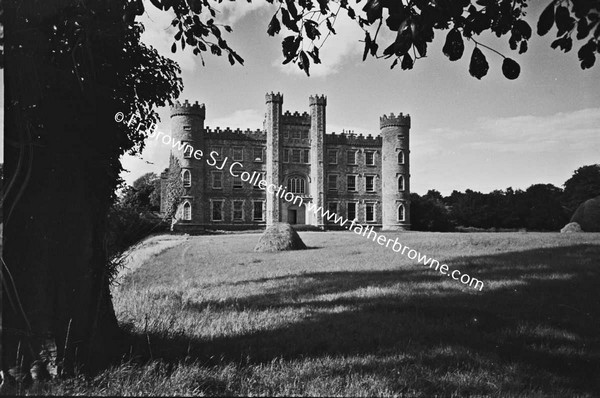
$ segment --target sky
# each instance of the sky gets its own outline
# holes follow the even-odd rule
[[[147,27],[142,39],[164,55],[175,59],[181,65],[184,88],[181,98],[206,104],[206,126],[262,129],[266,92],[281,92],[284,97],[283,110],[308,112],[308,97],[313,94],[325,94],[328,98],[326,131],[340,133],[343,129],[365,134],[379,135],[379,116],[393,112],[411,114],[411,191],[422,194],[433,188],[447,195],[456,190],[471,189],[484,192],[511,187],[522,190],[535,183],[549,183],[560,186],[581,166],[600,163],[600,65],[584,71],[580,69],[576,54],[578,45],[568,54],[549,48],[554,30],[546,37],[541,38],[534,34],[526,54],[520,55],[508,49],[506,39],[483,35],[478,40],[517,60],[521,66],[521,76],[512,82],[501,75],[501,56],[484,50],[490,65],[489,74],[479,81],[468,74],[468,62],[474,44],[466,41],[464,58],[452,63],[441,52],[446,32],[436,32],[436,38],[428,49],[428,57],[418,60],[412,70],[390,69],[391,60],[370,58],[362,62],[363,34],[357,24],[344,16],[337,19],[335,27],[338,34],[330,36],[321,50],[322,65],[312,65],[310,78],[294,64],[282,65],[281,43],[286,29],[274,37],[267,36],[266,29],[275,9],[265,0],[222,2],[215,21],[231,25],[234,31],[225,35],[226,40],[245,60],[244,66],[230,66],[226,57],[205,56],[206,67],[190,51],[170,53],[174,32],[170,26],[172,14],[154,9],[148,2],[142,21]],[[122,159],[126,171],[121,175],[129,184],[146,172],[160,173],[168,164],[169,147],[151,139],[141,155],[134,157],[126,155]],[[546,2],[532,2],[527,19],[533,28]],[[157,129],[166,133],[170,130],[168,108],[159,110],[162,120]],[[382,36],[379,47],[384,49],[392,36]]]

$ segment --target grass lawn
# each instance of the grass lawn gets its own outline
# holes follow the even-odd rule
[[[143,266],[125,276],[113,290],[117,316],[129,334],[131,347],[122,364],[90,380],[76,379],[54,386],[52,392],[122,395],[324,395],[431,397],[435,396],[600,396],[600,234],[516,233],[387,233],[401,242],[485,283],[482,291],[475,290],[352,232],[299,232],[310,250],[272,254],[252,252],[259,234],[234,234],[192,237],[173,248],[151,257]]]

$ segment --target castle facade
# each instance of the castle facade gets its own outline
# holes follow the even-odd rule
[[[406,230],[410,228],[410,203],[409,142],[410,116],[399,114],[380,117],[380,136],[326,133],[326,97],[318,95],[309,97],[309,113],[283,112],[283,94],[266,94],[266,112],[263,130],[245,131],[205,127],[205,104],[176,103],[171,109],[171,134],[173,139],[189,145],[188,150],[172,150],[170,168],[178,161],[185,192],[176,215],[174,230],[189,231],[208,229],[245,229],[262,227],[279,221],[325,229],[337,227],[334,220],[308,209],[307,204],[313,204],[345,218],[386,230]],[[168,168],[161,176],[161,211],[165,211]],[[256,183],[259,178],[279,188],[278,192]],[[302,202],[284,200],[283,192],[302,198]],[[250,182],[240,174],[243,168],[252,177]],[[191,148],[202,151],[203,157],[199,157]],[[234,163],[238,172],[232,172]]]

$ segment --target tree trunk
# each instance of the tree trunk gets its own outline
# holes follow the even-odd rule
[[[4,223],[3,258],[6,265],[3,269],[2,326],[2,367],[5,371],[17,364],[27,369],[32,360],[57,352],[58,365],[68,372],[78,365],[91,371],[105,364],[119,339],[119,332],[110,297],[104,239],[106,216],[117,177],[114,172],[118,167],[118,154],[108,144],[114,113],[109,99],[79,83],[74,70],[82,66],[68,68],[49,60],[49,21],[74,2],[69,0],[9,0],[4,4],[5,68],[4,74],[5,96],[5,187],[8,191],[3,206]]]

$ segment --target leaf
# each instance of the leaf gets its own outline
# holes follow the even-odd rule
[[[583,39],[588,35],[590,31],[592,26],[591,25],[587,23],[587,18],[583,18],[579,20],[577,27],[577,33],[576,37],[579,41]]]
[[[287,9],[289,10],[289,13],[294,20],[298,20],[299,18],[299,16],[297,10],[295,6],[294,0],[286,0]]]
[[[282,8],[281,10],[282,16],[282,21],[285,26],[289,29],[299,34],[299,30],[295,21],[292,21],[288,12],[288,11]]]
[[[515,24],[515,29],[519,31],[520,35],[523,39],[527,39],[531,38],[532,32],[532,30],[530,26],[526,21],[522,20],[518,20]]]
[[[462,36],[460,32],[457,28],[453,28],[447,34],[445,43],[442,50],[444,54],[448,57],[450,61],[454,61],[459,60],[462,56],[464,52],[464,44]]]
[[[276,16],[277,15],[274,15],[271,20],[268,27],[267,32],[270,36],[274,36],[274,35],[279,33],[281,29],[281,26],[279,21]]]
[[[172,53],[176,53],[176,42],[174,42],[171,47],[171,51]]]
[[[160,10],[163,10],[163,7],[160,0],[150,0],[150,1],[152,4],[153,5]]]
[[[520,73],[520,66],[517,62],[510,58],[504,58],[502,66],[502,71],[504,76],[508,79],[512,80],[517,79]]]
[[[230,52],[228,55],[228,59],[231,65],[234,65],[235,64],[235,60],[232,54]]]
[[[369,32],[365,32],[365,43],[363,55],[363,62],[365,61],[369,52],[371,44],[371,38]]]
[[[581,62],[581,68],[586,69],[590,68],[594,65],[595,61],[595,56],[594,52],[595,52],[597,46],[593,39],[591,39],[579,49],[578,54],[579,59]]]
[[[308,77],[309,75],[310,77],[309,70],[310,62],[308,57],[304,51],[301,51],[300,54],[300,58],[299,65],[302,70],[304,70]]]
[[[413,68],[413,65],[414,63],[412,58],[408,53],[404,55],[401,64],[401,68],[404,70],[409,70]]]
[[[488,63],[485,56],[478,47],[475,47],[472,53],[469,68],[469,73],[474,77],[480,79],[487,74],[489,67]]]
[[[528,45],[526,41],[522,41],[520,44],[519,50],[519,54],[522,54],[526,52],[528,48]]]
[[[326,21],[326,25],[329,30],[332,34],[336,34],[336,31],[334,29],[332,24],[331,23],[329,18],[327,18]]]
[[[569,31],[573,28],[575,22],[567,8],[563,6],[559,6],[556,10],[555,16],[556,24],[558,29],[557,36],[559,36]]]
[[[563,37],[553,41],[551,44],[551,48],[555,49],[558,47],[565,52],[567,52],[571,50],[572,46],[572,41],[571,37]]]
[[[206,46],[203,42],[199,41],[197,44],[198,48],[202,51],[207,51],[207,47]]]
[[[381,0],[368,0],[362,10],[366,13],[367,21],[371,24],[382,17],[382,7]]]
[[[548,33],[552,27],[554,23],[554,1],[552,1],[544,10],[540,16],[537,25],[537,31],[538,35],[542,36]]]
[[[390,69],[393,69],[398,63],[398,58],[396,58],[392,63]]]
[[[321,35],[317,27],[319,25],[314,21],[310,20],[306,20],[304,24],[304,27],[306,31],[307,36],[310,40],[314,40],[319,37]]]

